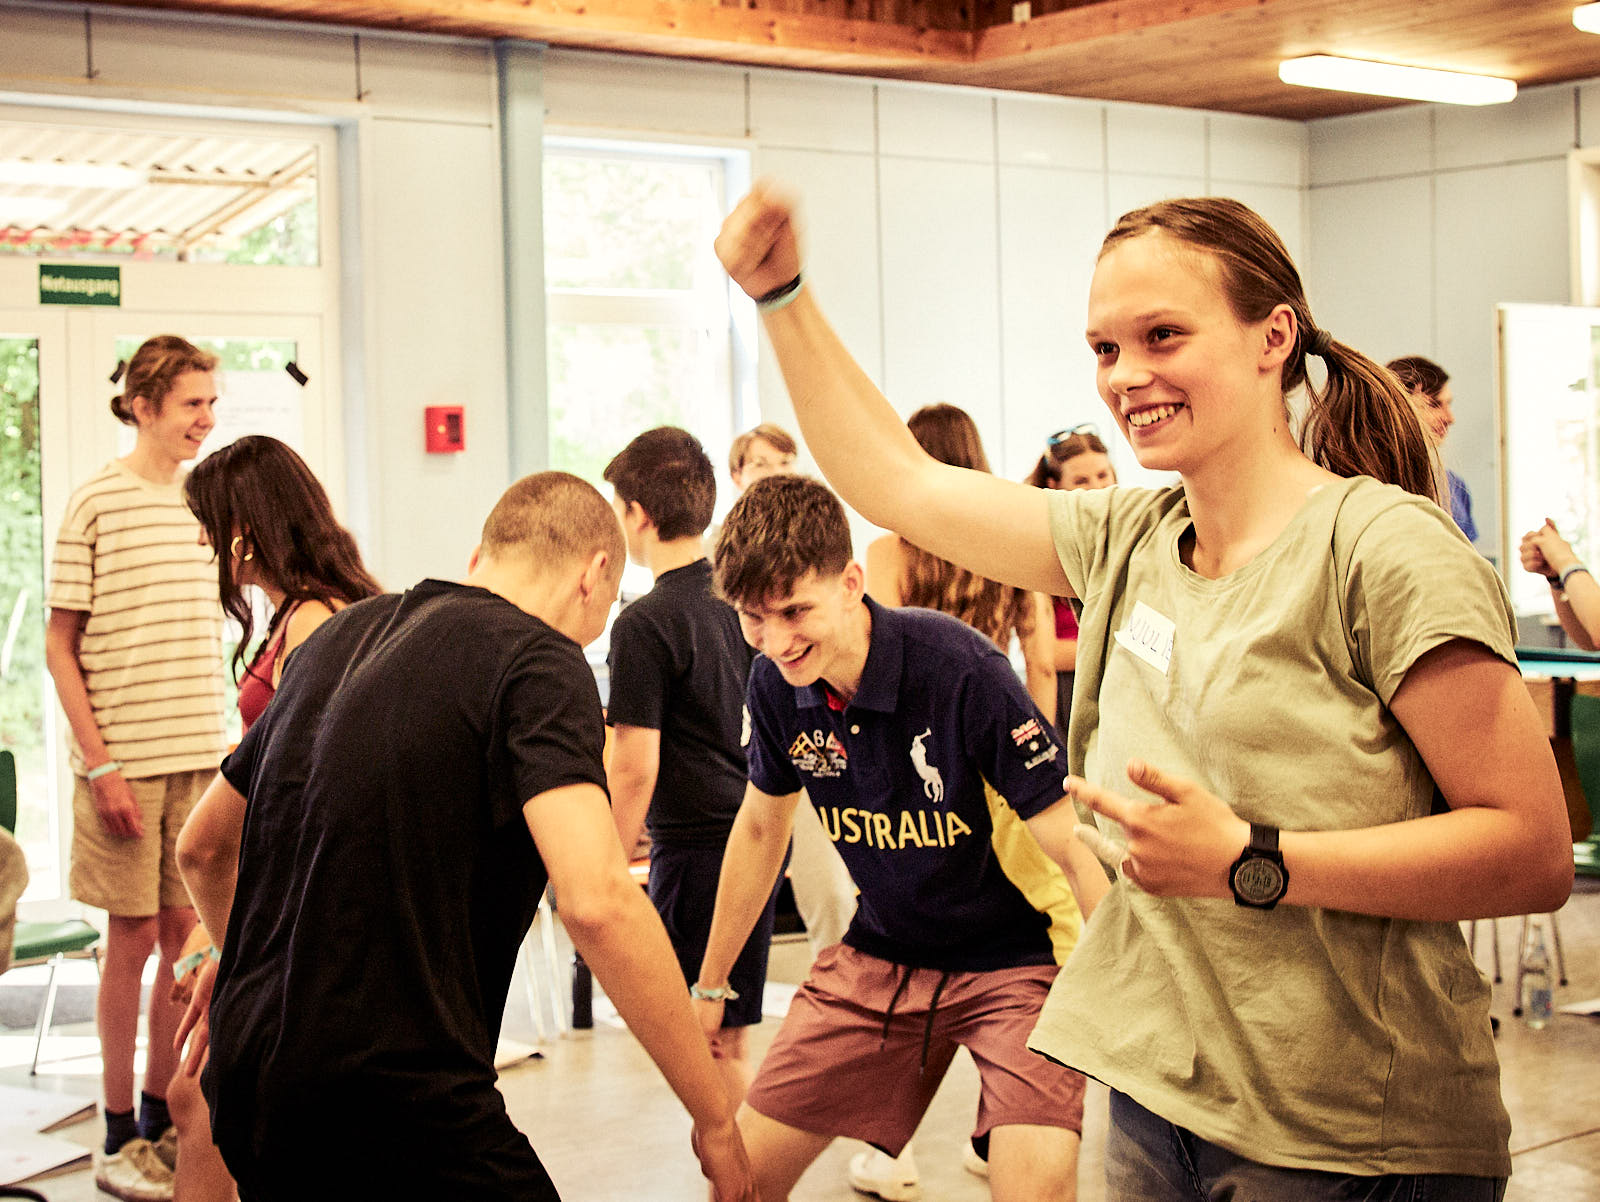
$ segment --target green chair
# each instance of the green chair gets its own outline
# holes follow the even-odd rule
[[[1590,837],[1574,843],[1575,870],[1580,875],[1600,878],[1600,791],[1600,698],[1577,694],[1571,700],[1571,738],[1583,792],[1588,802],[1592,825]]]
[[[56,997],[56,969],[67,956],[93,958],[98,976],[99,969],[98,952],[99,930],[80,918],[56,922],[17,922],[15,929],[12,967],[47,964],[49,968],[45,998],[36,1027],[35,1044],[29,1075],[36,1075],[43,1038],[51,1025]],[[14,835],[17,819],[18,797],[15,757],[11,750],[0,750],[0,826]]]

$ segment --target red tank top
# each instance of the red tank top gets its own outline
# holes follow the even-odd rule
[[[293,606],[285,613],[273,637],[262,646],[248,667],[238,686],[238,705],[243,731],[247,731],[260,716],[275,693],[274,673],[286,640],[288,623],[293,611]]]

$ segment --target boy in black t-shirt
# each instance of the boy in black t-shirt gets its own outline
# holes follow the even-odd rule
[[[214,1137],[245,1198],[268,1199],[399,1197],[556,1199],[556,1190],[527,1140],[508,1119],[491,1062],[515,960],[549,876],[569,935],[696,1121],[694,1146],[719,1198],[751,1198],[751,1179],[725,1088],[672,974],[673,955],[656,916],[629,877],[607,805],[601,756],[604,732],[597,691],[580,649],[600,634],[620,581],[624,537],[603,497],[575,476],[549,471],[515,483],[491,513],[463,584],[428,579],[409,591],[351,605],[329,620],[291,656],[273,702],[224,765],[180,837],[179,862],[207,929],[226,933],[219,962],[203,969],[185,1026],[200,1022],[185,1067],[193,1073],[210,1045],[203,1085],[212,1111]]]
[[[753,656],[732,609],[714,595],[702,538],[713,513],[716,486],[713,466],[695,436],[677,427],[660,427],[637,436],[605,468],[632,559],[652,570],[655,588],[620,612],[612,627],[609,656],[610,692],[607,719],[614,732],[607,780],[622,846],[635,846],[641,825],[647,825],[651,841],[649,894],[669,933],[687,984],[696,979],[709,931],[723,852],[745,789],[746,767],[742,730],[744,692]],[[719,1031],[711,1036],[714,1052],[739,1097],[750,1078],[744,1028],[760,1021],[776,893],[773,888],[731,971],[731,992]]]

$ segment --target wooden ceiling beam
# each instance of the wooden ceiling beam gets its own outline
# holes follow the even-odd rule
[[[1035,0],[1034,8],[1053,10],[1021,23],[988,24],[1010,14],[1010,0],[108,0],[123,7],[198,12],[338,25],[540,41],[561,46],[971,85],[1116,101],[1131,101],[1305,119],[1373,109],[1403,102],[1281,85],[1276,74],[1279,59],[1321,52],[1500,75],[1527,85],[1600,76],[1600,39],[1571,27],[1572,0],[1152,0]]]
[[[633,50],[666,55],[802,66],[843,66],[864,69],[921,62],[957,64],[971,63],[973,36],[969,28],[945,29],[836,16],[812,11],[791,13],[691,0],[434,0],[109,0],[117,6],[481,37],[506,37],[580,47]]]

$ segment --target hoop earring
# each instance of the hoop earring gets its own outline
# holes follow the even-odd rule
[[[242,555],[240,553],[240,547],[243,541],[243,535],[235,535],[230,544],[230,555],[241,562],[249,562],[253,560],[254,556],[253,549]]]

